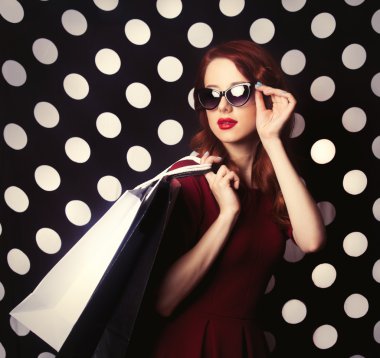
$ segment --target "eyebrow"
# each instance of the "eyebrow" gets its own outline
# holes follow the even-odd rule
[[[235,85],[244,83],[248,83],[248,81],[236,81],[238,82],[234,82],[230,83],[229,87],[227,88],[229,88]],[[208,88],[220,88],[219,86],[212,84],[210,84],[204,87]]]

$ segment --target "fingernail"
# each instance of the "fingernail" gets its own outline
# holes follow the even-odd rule
[[[210,155],[209,154],[209,152],[207,150],[203,155],[203,157]]]
[[[258,88],[262,86],[262,83],[259,81],[257,81],[255,85],[255,88]]]

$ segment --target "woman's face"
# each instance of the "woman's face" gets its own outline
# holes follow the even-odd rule
[[[218,106],[211,110],[206,110],[209,126],[216,137],[224,144],[250,144],[257,134],[256,129],[256,106],[254,100],[254,86],[252,85],[251,90],[252,94],[247,103],[240,107],[233,107],[223,95]],[[231,60],[224,58],[216,58],[210,62],[206,69],[204,81],[205,87],[215,89],[219,91],[225,91],[236,83],[250,82],[245,76],[241,74],[235,65]]]

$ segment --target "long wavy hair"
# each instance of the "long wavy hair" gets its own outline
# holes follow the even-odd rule
[[[254,83],[258,81],[270,86],[287,90],[283,72],[268,52],[262,47],[251,41],[245,40],[236,40],[226,42],[209,49],[202,58],[195,81],[194,88],[197,89],[204,87],[204,78],[207,67],[211,61],[217,58],[225,58],[230,60],[235,64],[237,68],[250,82]],[[289,223],[289,218],[283,196],[280,189],[272,164],[260,140],[256,149],[252,169],[252,183],[245,184],[254,184],[262,191],[271,195],[273,199],[273,213],[275,221],[285,228]],[[224,159],[224,163],[239,174],[237,167],[229,157],[223,145],[213,133],[209,126],[206,111],[200,105],[194,93],[194,101],[196,112],[198,113],[200,125],[200,130],[192,139],[190,143],[191,148],[202,155],[207,151],[212,155],[220,156]],[[294,124],[294,116],[282,128],[281,138],[286,150],[289,155],[289,137]],[[266,107],[271,107],[272,103],[270,97],[265,97]]]

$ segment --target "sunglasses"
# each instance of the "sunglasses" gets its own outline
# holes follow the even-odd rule
[[[207,110],[211,110],[217,107],[220,102],[222,97],[224,96],[229,104],[235,107],[239,107],[244,105],[249,99],[251,95],[251,91],[252,83],[248,82],[244,83],[240,83],[232,86],[224,91],[219,91],[215,89],[209,88],[201,88],[196,90],[196,96],[201,106],[202,107]]]

